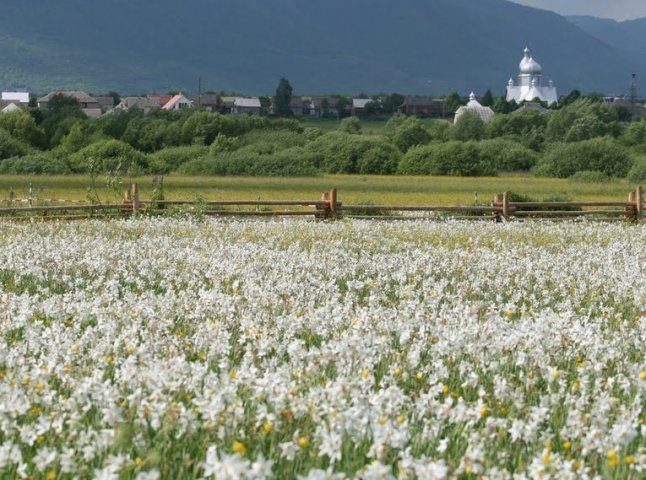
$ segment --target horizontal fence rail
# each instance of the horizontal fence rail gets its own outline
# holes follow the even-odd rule
[[[45,220],[77,220],[91,218],[103,218],[124,217],[143,214],[156,215],[168,212],[186,211],[208,216],[238,217],[311,217],[318,220],[352,218],[383,221],[433,219],[487,220],[501,222],[512,220],[589,218],[602,221],[616,220],[639,221],[643,218],[644,206],[644,194],[641,185],[628,194],[628,201],[549,201],[511,202],[509,192],[496,195],[489,205],[394,205],[344,204],[339,201],[336,188],[322,195],[321,200],[221,200],[217,201],[187,200],[140,200],[138,184],[134,184],[125,192],[122,203],[93,204],[61,199],[47,199],[58,205],[34,205],[30,197],[28,206],[17,206],[16,203],[27,203],[22,199],[12,198],[6,207],[0,207],[0,218],[19,220],[39,218]]]

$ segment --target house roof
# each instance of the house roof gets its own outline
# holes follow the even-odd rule
[[[157,106],[161,107],[167,104],[173,97],[173,95],[149,95],[147,98],[151,100],[156,102]]]
[[[261,104],[259,98],[255,97],[251,98],[240,97],[236,97],[234,101],[234,106],[238,107],[251,108],[261,108]]]
[[[59,94],[63,95],[77,99],[81,103],[97,103],[97,100],[93,97],[82,91],[57,91],[55,92],[51,92],[45,96],[38,99],[38,102],[49,102],[53,96]]]
[[[313,97],[312,100],[316,108],[321,108],[321,106],[324,100],[326,100],[328,105],[328,108],[336,108],[338,101],[338,97]]]
[[[403,105],[414,106],[420,107],[421,106],[429,106],[434,105],[438,102],[431,97],[427,96],[406,96]]]
[[[1,110],[2,113],[12,112],[15,111],[20,110],[20,107],[15,103],[11,102],[13,103],[10,103]]]
[[[1,97],[2,100],[11,101],[17,101],[21,103],[29,103],[29,92],[2,92]]]
[[[226,107],[233,107],[235,103],[236,97],[230,96],[223,96],[218,100],[220,100],[220,104]]]
[[[360,109],[365,108],[368,103],[372,103],[374,101],[371,99],[352,99],[352,108],[356,108]]]
[[[193,103],[192,101],[182,94],[178,94],[174,96],[161,108],[168,110],[174,108],[176,104],[183,103],[188,103],[192,105]]]
[[[302,108],[304,104],[304,102],[302,98],[300,97],[292,97],[290,101],[289,106],[291,108]]]
[[[194,94],[186,95],[186,98],[190,99],[196,106],[199,102],[202,105],[218,105],[218,99],[217,95],[213,94],[200,94],[202,95]]]
[[[137,107],[143,110],[148,109],[160,107],[159,101],[156,99],[144,97],[127,97],[124,99],[122,99],[122,103],[124,103],[128,108]]]
[[[102,96],[100,97],[95,97],[97,102],[103,107],[108,108],[112,108],[114,105],[114,97],[110,96]]]

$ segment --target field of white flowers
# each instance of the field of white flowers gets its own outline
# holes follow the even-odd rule
[[[71,223],[2,224],[0,240],[0,478],[198,479],[279,478],[335,479],[528,478],[644,478],[646,474],[646,226],[575,223],[550,224],[396,223],[280,221],[263,222],[152,219]]]

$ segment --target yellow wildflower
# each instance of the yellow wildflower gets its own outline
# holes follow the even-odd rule
[[[236,453],[240,454],[244,454],[247,450],[246,445],[245,447],[244,443],[238,441],[234,441],[232,446],[232,450]]]

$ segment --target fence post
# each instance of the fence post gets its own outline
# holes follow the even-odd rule
[[[135,215],[137,214],[140,208],[139,191],[138,184],[134,183],[131,188],[132,208],[132,214]]]
[[[625,208],[625,212],[624,219],[627,221],[634,221],[637,217],[637,206],[636,191],[629,192],[628,201]]]
[[[329,200],[330,210],[333,217],[336,217],[337,213],[337,190],[336,188],[332,188],[329,194]]]
[[[638,186],[635,191],[636,216],[636,220],[639,221],[641,220],[643,213],[643,207],[644,197],[643,188],[642,186]]]
[[[502,204],[502,197],[500,194],[496,194],[494,197],[493,203],[492,207],[500,207]],[[499,223],[502,222],[501,213],[501,212],[497,210],[493,210],[492,212],[492,216],[495,222]]]
[[[329,218],[331,209],[330,204],[330,195],[327,193],[323,193],[321,198],[322,204],[321,206],[317,206],[317,211],[315,215],[317,219],[325,219]]]
[[[502,214],[505,219],[509,216],[509,193],[510,192],[506,191],[503,193],[503,197],[502,208],[503,209]]]

